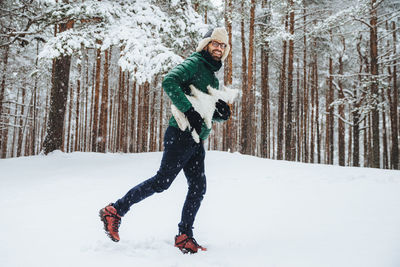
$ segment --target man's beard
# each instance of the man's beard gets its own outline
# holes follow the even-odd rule
[[[216,51],[218,54],[218,50],[217,49],[213,49],[210,47],[208,47],[208,52],[215,61],[221,61],[221,59],[223,54],[221,51],[221,55],[217,54],[216,55]]]

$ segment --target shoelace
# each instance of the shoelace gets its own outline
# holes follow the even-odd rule
[[[113,222],[112,220],[112,225],[111,225],[113,230],[118,233],[118,230],[121,223],[121,219],[118,215],[114,214],[110,211],[106,209],[106,210],[109,214],[105,216],[108,216],[114,218]]]
[[[114,221],[113,219],[112,226],[113,230],[118,233],[118,230],[121,223],[121,219],[117,216],[116,215],[112,215],[110,216],[116,219]]]

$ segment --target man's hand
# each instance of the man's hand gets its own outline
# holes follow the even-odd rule
[[[193,128],[190,130],[195,129],[198,135],[200,135],[202,126],[203,120],[199,113],[196,111],[195,111],[193,107],[189,107],[191,108],[185,112],[184,113],[188,120],[190,125]]]
[[[220,99],[219,98],[218,103],[217,101],[215,105],[216,107],[213,117],[216,118],[218,118],[224,120],[228,120],[231,114],[231,111],[229,105],[224,101]]]

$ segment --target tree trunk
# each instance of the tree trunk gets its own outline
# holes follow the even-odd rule
[[[250,98],[248,91],[247,78],[247,65],[246,50],[244,20],[244,0],[242,0],[241,3],[242,16],[241,21],[241,36],[242,58],[242,93],[243,91],[241,110],[242,108],[241,117],[241,153],[246,154],[250,145],[251,140],[247,140],[248,135],[247,132],[249,130],[249,126],[251,122],[249,121],[248,102]]]
[[[25,105],[26,88],[24,87],[22,87],[22,99],[20,115],[19,123],[18,136],[17,151],[17,155],[15,156],[19,157],[22,156],[22,150],[24,135],[24,128]],[[27,120],[27,117],[29,116],[26,116],[25,120]]]
[[[295,155],[295,146],[292,146],[291,142],[292,140],[292,129],[293,97],[293,73],[294,43],[293,38],[290,38],[289,41],[288,67],[287,93],[287,107],[286,118],[285,141],[285,160],[293,160],[293,155]],[[289,7],[290,11],[289,16],[289,32],[293,37],[294,33],[294,5],[293,0],[289,0]]]
[[[33,125],[32,126],[33,120],[33,105],[34,97],[32,93],[27,109],[27,113],[24,128],[25,143],[24,146],[24,153],[22,153],[26,156],[30,156],[31,154],[32,137],[32,133]],[[26,132],[26,128],[28,128],[28,129]]]
[[[154,152],[155,150],[155,145],[154,136],[156,136],[156,131],[155,127],[156,123],[156,112],[155,108],[156,94],[155,90],[152,90],[151,93],[151,102],[150,104],[153,108],[149,111],[150,115],[150,119],[149,117],[150,122],[150,126],[149,133],[150,137],[149,140],[149,150],[150,152]],[[156,86],[156,82],[153,82],[153,88],[157,87]]]
[[[132,87],[131,107],[131,115],[130,113],[131,119],[131,129],[130,134],[131,132],[130,143],[130,151],[131,153],[135,151],[136,131],[136,121],[137,123],[136,116],[136,106],[137,108],[136,101],[136,83],[134,80]]]
[[[261,95],[262,99],[261,108],[261,156],[268,158],[270,157],[269,152],[269,142],[270,118],[269,113],[270,115],[269,94],[269,46],[268,42],[264,42],[266,43],[261,47],[261,61],[262,59],[261,68]]]
[[[103,67],[103,77],[102,92],[100,112],[99,135],[98,139],[99,137],[98,151],[103,153],[107,152],[107,140],[108,110],[109,100],[108,102],[109,88],[108,82],[109,72],[109,51],[111,51],[111,49],[107,49],[104,53],[104,58],[105,58]]]
[[[315,51],[314,65],[315,63],[314,74],[314,84],[315,92],[315,111],[316,109],[315,118],[316,128],[317,148],[317,163],[321,163],[321,141],[320,130],[319,111],[319,93],[318,74],[318,66],[317,55]],[[316,40],[314,44],[316,48]]]
[[[48,123],[49,109],[50,103],[51,87],[47,87],[46,90],[45,110],[45,111],[43,123],[43,127],[41,129],[41,140],[45,141],[45,137],[47,128],[45,127]],[[42,143],[41,141],[40,145],[39,150],[40,151],[44,150],[44,142]]]
[[[93,153],[98,151],[99,141],[99,120],[100,90],[101,68],[101,50],[97,48],[96,55],[96,63],[95,82],[95,86],[94,105],[93,116],[92,121],[93,119],[92,138],[92,149]]]
[[[352,113],[353,119],[353,166],[357,167],[360,166],[360,128],[359,126],[361,122],[360,121],[360,113],[358,109],[360,105],[360,101],[358,101],[354,104]],[[358,79],[358,80],[361,85],[362,78],[361,74],[363,70],[363,65],[364,59],[363,55],[361,51],[361,47],[362,35],[359,36],[359,37],[356,45],[360,63]],[[353,91],[354,97],[355,99],[359,99],[358,92],[356,87],[355,85]]]
[[[285,39],[283,42],[283,52],[281,69],[280,73],[279,86],[278,112],[278,121],[277,144],[277,157],[278,161],[283,159],[283,155],[284,133],[284,112],[285,108],[284,104],[285,102],[286,76],[286,60],[287,46],[287,42]],[[285,23],[285,27],[287,30],[288,24],[288,16],[286,16]]]
[[[369,115],[366,116],[368,117],[364,120],[363,129],[364,127],[363,136],[363,159],[364,157],[363,163],[363,167],[368,167],[368,156],[369,152],[368,141],[369,140],[368,135],[369,130],[367,127],[367,122],[369,119]]]
[[[52,76],[52,86],[50,100],[50,111],[48,120],[47,131],[43,146],[44,148],[44,153],[47,154],[62,147],[63,135],[63,126],[68,90],[70,70],[71,56],[61,56],[53,61],[53,66],[54,72]],[[59,25],[59,32],[62,32],[73,27],[73,21]]]
[[[82,66],[82,62],[81,62],[79,63],[78,64],[78,70],[77,89],[76,105],[75,124],[75,136],[74,151],[79,151],[79,145],[81,138],[79,129],[80,127],[79,118],[80,120],[80,107],[81,103],[80,100],[81,96],[80,93],[81,85],[82,69],[81,64]]]
[[[206,5],[205,9],[204,18],[204,23],[207,24],[208,24],[208,9]]]
[[[329,164],[333,164],[333,156],[334,148],[333,144],[334,136],[334,117],[333,119],[334,107],[330,105],[333,101],[334,94],[333,85],[333,62],[332,57],[329,57],[329,65],[328,88],[326,104],[326,152],[327,158],[326,163]]]
[[[143,126],[141,136],[142,134],[142,152],[148,152],[148,141],[149,133],[148,135],[149,129],[149,105],[150,93],[150,89],[149,82],[145,82],[144,85],[143,95],[144,99],[143,108]]]
[[[124,84],[124,79],[125,73],[120,66],[119,71],[119,81],[117,97],[118,101],[117,109],[115,114],[116,118],[115,117],[116,123],[116,151],[120,152],[121,150],[122,144],[121,146],[122,141],[121,136],[122,138],[122,130],[121,126],[122,122],[122,95]]]
[[[83,133],[84,133],[83,144],[83,149],[82,151],[86,152],[88,149],[88,143],[90,142],[90,138],[88,132],[89,129],[90,131],[90,125],[89,118],[90,110],[88,110],[89,104],[88,106],[89,100],[89,69],[88,52],[89,51],[85,50],[84,56],[86,64],[85,86],[85,119]]]
[[[2,136],[0,136],[2,139],[2,146],[0,146],[1,152],[1,158],[5,158],[7,157],[8,147],[8,139],[9,127],[4,127],[4,130],[1,132]],[[11,112],[9,108],[3,108],[3,112],[9,115],[11,114]],[[10,116],[7,116],[3,121],[3,122],[5,125],[9,123],[10,119]]]
[[[348,130],[348,147],[347,152],[348,150],[347,162],[347,166],[352,166],[352,161],[351,163],[352,157],[352,144],[353,146],[352,142],[353,138],[352,140],[352,127],[349,127]],[[349,116],[350,118],[350,115]]]
[[[245,148],[245,152],[249,155],[253,155],[254,151],[253,144],[252,144],[255,138],[253,134],[253,127],[256,127],[256,124],[254,120],[254,108],[255,104],[254,91],[254,69],[255,71],[254,64],[254,33],[255,11],[255,0],[251,0],[250,14],[249,37],[248,65],[247,72],[248,76],[247,81],[247,94],[249,95],[248,112],[248,118],[249,122],[247,125],[246,134],[246,138],[248,142],[246,142],[247,146]]]
[[[115,129],[114,125],[115,117],[115,94],[116,90],[114,89],[113,91],[111,88],[109,95],[110,99],[109,103],[108,128],[108,142],[107,140],[108,151],[113,152],[115,152],[115,148],[114,144],[115,138]]]
[[[71,152],[71,146],[72,140],[71,142],[72,137],[71,128],[71,122],[73,106],[74,99],[73,94],[73,87],[71,82],[69,87],[70,89],[69,95],[68,120],[68,129],[66,135],[67,133],[67,145],[65,151],[66,152]]]
[[[296,92],[296,132],[295,136],[296,140],[296,161],[300,161],[301,159],[302,146],[301,145],[301,131],[302,111],[302,102],[300,91],[300,67],[299,58],[297,58],[297,72],[296,77],[297,81]]]
[[[353,166],[357,167],[360,166],[359,159],[359,154],[360,150],[359,143],[360,132],[359,125],[360,116],[358,110],[354,110],[352,113],[353,119],[353,160]],[[354,89],[354,96],[357,97],[357,91],[358,90]]]
[[[31,138],[32,136],[31,143],[31,149],[30,154],[32,155],[36,155],[36,147],[37,139],[39,138],[36,138],[37,132],[37,96],[38,80],[38,76],[36,75],[34,84],[33,95],[33,108],[32,117],[33,115],[32,129]],[[37,39],[36,53],[35,66],[37,70],[38,68],[38,64],[39,46],[39,42]],[[0,132],[0,138],[1,136],[1,130]],[[0,147],[1,149],[1,145],[0,143]],[[1,110],[0,113],[1,115]]]
[[[303,0],[303,29],[304,33],[303,40],[303,112],[304,116],[302,120],[303,122],[303,162],[308,162],[309,153],[308,152],[308,109],[309,105],[308,100],[308,96],[307,73],[307,46],[306,27],[306,23],[307,25],[306,19],[305,0]]]
[[[17,124],[18,111],[19,109],[18,101],[20,97],[20,89],[18,89],[17,94],[16,100],[14,104],[13,123],[14,126],[13,127],[12,141],[11,148],[11,157],[15,157],[16,156],[15,149],[16,148],[15,144],[17,140],[18,135],[17,134],[18,129]]]
[[[377,26],[377,13],[376,0],[371,0],[370,21],[370,62],[372,79],[371,84],[371,92],[375,103],[372,103],[372,163],[371,167],[378,168],[380,167],[380,139],[379,132],[380,134],[379,123],[379,111],[377,105],[378,100],[379,102],[378,81],[378,49]]]
[[[382,115],[382,135],[383,143],[382,141],[383,149],[383,167],[384,169],[388,169],[389,167],[388,146],[387,137],[386,118],[386,114],[385,110],[383,110]],[[382,97],[382,101],[385,101],[383,94]]]
[[[9,54],[9,46],[8,44],[5,48],[3,60],[3,73],[1,82],[0,95],[0,145],[0,149],[1,151],[5,151],[7,150],[2,148],[7,147],[8,136],[8,127],[6,121],[10,120],[8,119],[10,118],[2,119],[4,118],[3,113],[3,107],[5,92],[5,86],[7,75],[8,62]],[[5,153],[1,152],[1,158],[6,158],[6,151]],[[7,134],[3,134],[6,132]]]
[[[257,96],[260,95],[261,91],[257,89],[259,88],[258,87],[256,83],[257,79],[257,49],[253,48],[254,55],[253,58],[254,58],[253,63],[253,84],[251,93],[252,99],[251,103],[252,111],[251,116],[253,124],[253,127],[251,127],[252,131],[251,130],[252,150],[252,155],[257,156],[259,156],[259,150],[258,146],[259,142],[259,129],[258,129],[260,124],[258,115],[260,110],[260,102]]]
[[[127,136],[128,138],[127,131],[127,115],[128,99],[129,83],[129,73],[127,72],[126,71],[123,79],[122,82],[124,84],[122,92],[121,109],[121,126],[120,124],[121,130],[121,139],[120,143],[121,147],[120,151],[126,153],[127,151]]]
[[[126,153],[128,152],[129,130],[128,132],[129,126],[129,102],[130,94],[129,96],[130,88],[130,77],[129,72],[127,72],[126,77],[126,88],[124,93],[123,116],[123,127],[124,131],[123,146],[123,152]]]
[[[391,117],[391,137],[392,141],[391,152],[391,169],[399,169],[399,149],[398,136],[399,132],[398,128],[398,114],[397,110],[399,105],[398,98],[397,75],[397,67],[396,65],[398,61],[394,60],[393,65],[392,79],[393,83],[392,90],[392,100],[390,104],[391,114],[390,119]],[[396,33],[396,25],[394,21],[392,22],[393,50],[393,58],[395,58],[397,54],[396,49],[397,42]]]
[[[338,110],[340,118],[338,120],[338,139],[339,165],[341,166],[345,166],[345,125],[343,120],[345,119],[344,108],[344,104],[340,103],[338,107]],[[343,62],[342,57],[343,57],[342,53],[339,57],[339,79],[338,83],[339,87],[338,97],[343,103],[345,98],[344,94],[342,82],[343,77],[342,76],[344,72],[343,67]],[[343,37],[341,37],[343,46],[343,53],[345,50],[345,42]]]
[[[159,123],[159,145],[158,143],[159,150],[162,150],[163,138],[164,131],[163,129],[164,123],[163,125],[164,115],[164,91],[162,87],[161,89],[160,102],[160,106]]]
[[[136,153],[145,152],[143,151],[142,150],[142,138],[141,138],[143,130],[143,104],[144,100],[143,93],[143,89],[144,85],[142,84],[141,84],[137,87],[139,87],[138,98],[138,104],[137,129],[136,141],[137,147]]]
[[[315,112],[316,114],[315,105],[315,89],[316,91],[315,84],[315,74],[314,76],[315,68],[315,61],[313,61],[311,65],[310,70],[309,78],[311,86],[311,108],[310,127],[311,125],[310,134],[310,150],[309,161],[310,163],[314,163],[315,142]],[[312,52],[315,53],[315,51]]]
[[[232,4],[232,0],[225,0],[225,26],[227,30],[228,34],[228,41],[231,48],[224,65],[224,86],[230,87],[232,84],[233,69],[232,62],[232,9],[233,11]],[[231,116],[225,124],[226,135],[224,135],[226,141],[224,146],[228,151],[234,152],[233,127],[233,117],[235,116]],[[234,111],[234,107],[232,104],[231,107],[232,115],[233,115]]]
[[[110,115],[111,116],[110,121],[110,135],[111,135],[109,144],[110,152],[111,150],[114,154],[117,150],[116,143],[117,138],[116,135],[117,129],[116,122],[118,117],[117,108],[117,99],[118,101],[117,94],[118,91],[115,87],[113,91],[112,89],[111,105],[110,106],[111,110]]]

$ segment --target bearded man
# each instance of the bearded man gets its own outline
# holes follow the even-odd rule
[[[204,164],[205,154],[204,141],[209,135],[212,129],[207,127],[201,116],[194,108],[186,96],[190,94],[190,85],[205,93],[209,92],[206,87],[210,86],[215,89],[219,89],[219,82],[214,73],[222,67],[222,62],[227,56],[230,50],[227,33],[224,28],[216,28],[209,31],[198,44],[196,51],[183,62],[174,68],[165,76],[162,84],[163,88],[177,109],[184,113],[189,123],[187,129],[181,131],[176,120],[172,115],[164,136],[164,150],[160,168],[154,176],[137,185],[128,191],[126,195],[100,210],[100,216],[107,234],[114,242],[120,241],[119,230],[122,217],[129,211],[131,206],[154,194],[168,189],[182,168],[188,183],[188,191],[182,211],[181,219],[178,225],[178,233],[175,237],[175,245],[184,253],[196,253],[199,249],[204,250],[206,249],[199,245],[193,237],[193,224],[206,190],[206,180]],[[218,100],[214,108],[213,121],[225,121],[231,116],[230,106],[222,100]],[[191,134],[193,130],[200,136],[200,143],[195,142]]]

